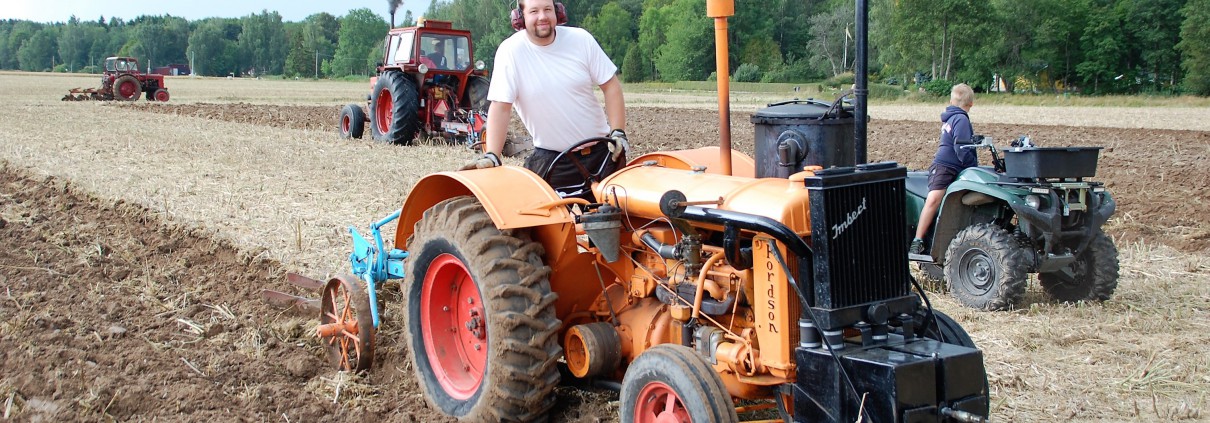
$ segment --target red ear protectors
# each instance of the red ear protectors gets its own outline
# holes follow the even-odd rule
[[[525,23],[522,11],[518,2],[518,7],[512,10],[510,16],[512,27],[516,30],[521,30],[525,28]],[[554,3],[556,14],[556,25],[563,25],[567,23],[567,18],[564,6],[561,2],[556,2]]]

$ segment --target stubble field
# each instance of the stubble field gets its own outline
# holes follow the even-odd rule
[[[58,100],[69,87],[95,85],[95,78],[12,73],[0,75],[0,265],[0,416],[19,421],[112,420],[194,421],[215,418],[267,421],[442,421],[423,401],[405,358],[394,297],[389,294],[373,372],[362,377],[331,370],[312,333],[315,319],[271,308],[258,297],[262,288],[287,289],[284,272],[294,271],[321,278],[347,269],[348,225],[364,226],[398,208],[414,183],[426,173],[454,168],[474,156],[462,147],[433,144],[403,147],[337,139],[334,122],[339,105],[365,99],[364,83],[169,78],[170,104],[67,103]],[[1025,133],[1042,145],[1104,145],[1097,178],[1107,182],[1120,207],[1106,228],[1121,250],[1122,278],[1115,298],[1103,304],[1055,304],[1032,286],[1022,310],[992,313],[963,310],[944,291],[932,294],[934,304],[957,319],[983,349],[990,379],[993,418],[999,421],[1108,421],[1207,420],[1210,357],[1203,349],[1210,340],[1210,170],[1210,110],[1198,107],[1031,107],[977,105],[971,115],[977,131],[1003,141]],[[628,92],[631,141],[640,152],[717,144],[713,97],[697,93]],[[896,160],[914,169],[926,167],[934,148],[940,103],[875,105],[871,110],[869,160]],[[615,393],[559,388],[554,421],[616,421]],[[791,95],[735,93],[733,131],[738,150],[752,153],[751,109]]]

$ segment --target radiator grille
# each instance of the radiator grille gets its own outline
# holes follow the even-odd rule
[[[805,181],[810,193],[811,228],[810,242],[814,255],[815,265],[813,278],[814,308],[837,309],[900,297],[909,294],[907,247],[903,241],[906,230],[904,181],[906,169],[892,162],[820,171]]]

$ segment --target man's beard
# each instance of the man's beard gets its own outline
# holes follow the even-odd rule
[[[547,39],[553,37],[554,33],[554,26],[548,26],[544,29],[538,28],[536,23],[533,28],[527,28],[531,37],[539,39]]]

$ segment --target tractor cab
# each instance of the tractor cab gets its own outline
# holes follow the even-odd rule
[[[118,73],[137,72],[138,68],[138,60],[132,57],[110,57],[105,60],[105,71],[111,73]]]
[[[439,74],[456,75],[466,75],[483,68],[482,63],[473,62],[470,33],[463,30],[455,30],[449,22],[426,20],[422,20],[418,26],[394,29],[388,35],[386,41],[387,47],[383,69],[401,69],[407,72],[416,72],[432,77]]]

